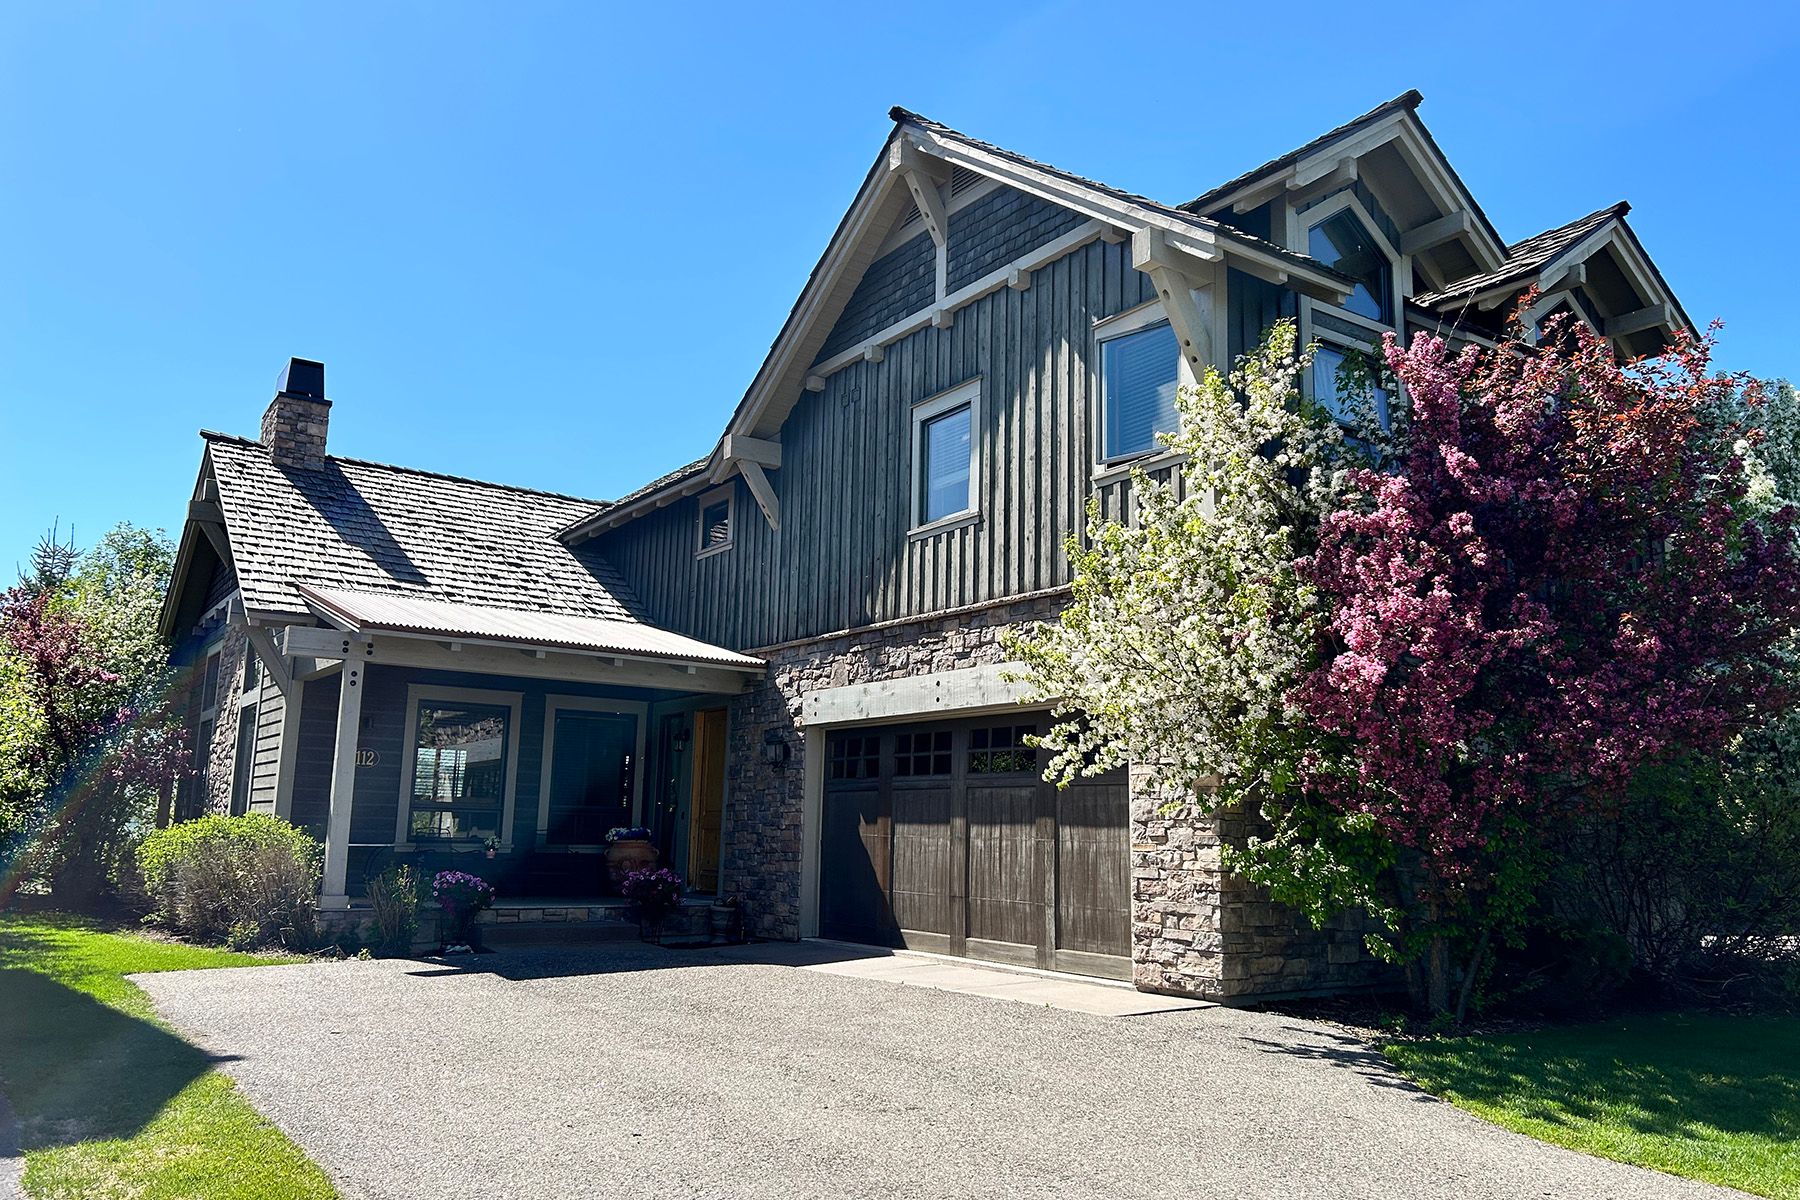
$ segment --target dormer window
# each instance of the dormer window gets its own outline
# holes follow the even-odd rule
[[[1308,232],[1308,252],[1312,257],[1357,281],[1355,289],[1343,307],[1355,314],[1384,324],[1392,322],[1392,264],[1371,233],[1351,209],[1343,208],[1311,227]]]
[[[705,556],[729,549],[733,543],[735,520],[735,488],[730,484],[701,495],[699,502],[696,555]]]

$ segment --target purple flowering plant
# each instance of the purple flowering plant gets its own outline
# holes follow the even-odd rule
[[[434,899],[446,914],[455,915],[476,912],[491,906],[495,893],[493,886],[478,876],[458,870],[443,870],[435,875],[432,887]]]
[[[644,920],[654,922],[681,905],[684,882],[679,874],[667,867],[651,870],[639,870],[626,873],[620,884],[621,894],[636,904]]]

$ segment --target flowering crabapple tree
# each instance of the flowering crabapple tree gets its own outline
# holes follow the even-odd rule
[[[1336,424],[1309,410],[1296,386],[1305,358],[1296,354],[1295,326],[1282,321],[1227,381],[1215,372],[1177,396],[1181,427],[1162,441],[1186,457],[1181,484],[1133,473],[1134,521],[1105,519],[1096,497],[1089,502],[1086,540],[1070,537],[1073,599],[1056,621],[1007,637],[1008,652],[1023,664],[1019,676],[1040,699],[1054,701],[1053,725],[1040,741],[1052,752],[1048,775],[1062,783],[1136,762],[1148,769],[1156,788],[1188,793],[1203,776],[1216,779],[1216,802],[1254,801],[1292,789],[1311,739],[1289,698],[1311,668],[1324,614],[1317,591],[1298,571],[1298,561],[1313,550],[1321,513],[1342,481],[1341,463],[1355,453]]]
[[[1049,736],[1053,778],[1142,763],[1165,785],[1189,790],[1205,775],[1218,781],[1201,805],[1255,804],[1265,828],[1226,856],[1226,864],[1317,922],[1356,907],[1380,918],[1373,947],[1408,965],[1421,1002],[1437,1012],[1462,1011],[1494,941],[1518,930],[1558,822],[1601,818],[1641,764],[1690,748],[1714,746],[1786,697],[1783,663],[1800,616],[1800,572],[1789,505],[1753,499],[1738,381],[1710,374],[1710,339],[1683,339],[1662,358],[1622,365],[1587,327],[1554,322],[1539,343],[1452,351],[1434,336],[1385,345],[1385,365],[1401,389],[1391,436],[1374,429],[1364,402],[1348,436],[1297,395],[1293,330],[1280,325],[1226,385],[1214,375],[1180,401],[1187,493],[1139,478],[1135,521],[1106,522],[1091,508],[1087,545],[1072,545],[1074,599],[1059,621],[1013,641],[1027,680],[1061,704]]]

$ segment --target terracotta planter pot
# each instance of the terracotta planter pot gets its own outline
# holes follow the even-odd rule
[[[616,890],[625,876],[634,871],[655,869],[659,861],[659,852],[653,844],[645,839],[613,842],[604,853],[609,879]]]

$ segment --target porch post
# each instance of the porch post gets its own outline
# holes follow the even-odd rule
[[[335,744],[320,904],[321,909],[342,910],[349,907],[346,885],[352,807],[358,746],[362,689],[366,664],[353,659],[345,659],[340,677]]]

